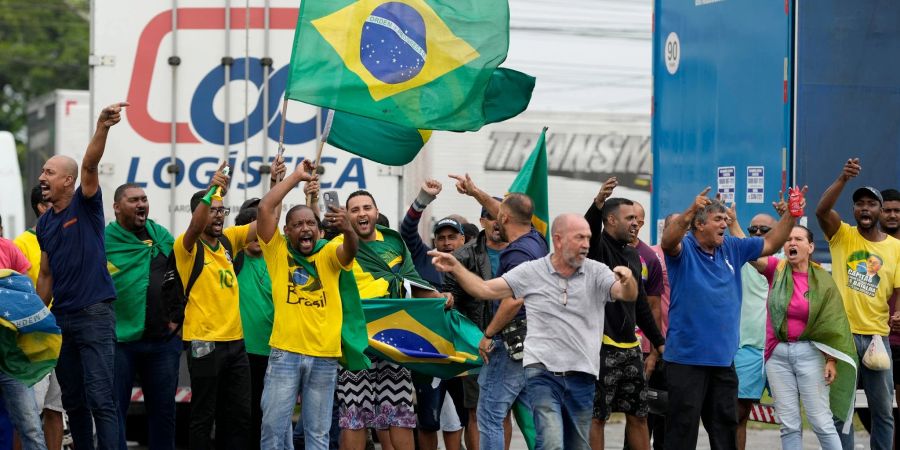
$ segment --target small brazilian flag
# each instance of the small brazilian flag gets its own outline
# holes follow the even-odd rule
[[[0,372],[31,386],[40,380],[56,366],[61,346],[62,339],[60,330],[57,326],[54,317],[34,290],[31,280],[26,276],[8,269],[0,269]]]
[[[287,98],[419,129],[466,131],[479,129],[486,121],[485,96],[492,74],[505,59],[508,48],[509,11],[507,1],[456,0],[317,0],[302,2],[296,31],[286,94]],[[530,89],[525,92],[516,84],[510,82],[505,90],[519,89],[521,95],[530,98]]]
[[[478,345],[482,336],[482,330],[456,310],[444,310],[445,298],[414,298],[409,299],[367,299],[362,301],[369,338],[369,351],[384,359],[389,360],[420,373],[440,378],[447,379],[480,367],[483,362],[478,353]]]
[[[548,177],[548,171],[546,141],[546,134],[547,128],[544,128],[533,151],[520,170],[508,191],[512,193],[522,193],[528,195],[533,203],[533,209],[532,224],[539,233],[549,240],[548,228],[549,220]]]

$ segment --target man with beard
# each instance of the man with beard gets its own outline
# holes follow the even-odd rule
[[[500,236],[500,229],[496,219],[486,209],[482,208],[480,222],[483,229],[476,238],[453,253],[465,269],[481,276],[484,281],[495,277],[499,267],[500,254],[508,245]],[[453,295],[456,308],[464,315],[475,323],[483,331],[491,320],[490,303],[481,301],[473,297],[463,290],[452,273],[445,273],[444,278],[444,289]],[[468,422],[463,424],[465,428],[465,443],[467,449],[479,449],[479,431],[476,413],[479,395],[478,375],[467,375],[462,379],[463,389],[463,407],[467,410]],[[503,427],[511,432],[510,424],[507,420]]]
[[[889,299],[896,296],[900,287],[900,271],[897,266],[900,261],[900,241],[882,231],[878,225],[883,205],[882,195],[877,189],[867,186],[856,189],[852,195],[853,213],[857,226],[852,226],[842,221],[840,215],[833,208],[847,183],[860,174],[861,168],[858,157],[847,160],[840,175],[823,194],[816,209],[816,217],[829,243],[833,269],[832,276],[841,293],[860,360],[874,339],[881,339],[890,357],[889,332]],[[891,372],[887,370],[871,370],[863,364],[858,368],[858,377],[867,397],[871,418],[870,446],[874,449],[891,449],[893,439],[892,392],[893,385]],[[854,440],[852,426],[845,430],[842,421],[836,423],[844,449],[852,449]],[[856,270],[860,264],[871,264],[872,256],[884,262],[877,272],[878,279]]]
[[[340,369],[338,382],[339,422],[342,433],[342,449],[359,450],[365,448],[366,428],[375,428],[381,443],[390,442],[395,449],[412,450],[414,446],[412,429],[416,427],[416,417],[412,406],[413,388],[410,371],[394,363],[373,357],[371,369],[357,371]],[[412,257],[401,237],[396,231],[375,224],[380,214],[374,199],[368,191],[356,191],[347,198],[346,203],[351,225],[360,242],[358,252],[353,264],[353,273],[362,299],[381,298],[405,298],[404,282],[410,282],[413,297],[424,298],[436,298],[441,297],[415,270]],[[333,242],[342,243],[346,235],[336,236]],[[452,306],[452,301],[448,300],[447,307]]]
[[[440,414],[446,393],[450,393],[462,423],[468,422],[463,404],[461,379],[442,380],[435,388],[433,377],[413,373],[413,383],[416,392],[419,448],[423,450],[436,450],[438,444],[437,431],[441,429]],[[433,249],[424,243],[418,231],[418,227],[423,211],[440,194],[442,187],[441,183],[433,179],[428,179],[422,185],[418,194],[401,222],[400,234],[410,252],[417,272],[434,287],[443,291],[444,276],[435,269],[427,252]],[[433,228],[433,236],[432,245],[441,252],[452,253],[465,243],[464,231],[460,222],[454,217],[446,217],[436,222]],[[444,441],[450,450],[458,449],[462,430],[444,433]]]
[[[666,448],[677,449],[696,448],[699,423],[702,418],[713,449],[732,449],[736,447],[737,412],[736,403],[738,384],[733,362],[738,347],[741,300],[741,266],[748,261],[773,254],[785,243],[796,220],[788,213],[783,214],[781,220],[764,238],[754,237],[741,239],[725,235],[728,219],[728,208],[719,201],[706,197],[711,188],[707,187],[695,198],[694,203],[667,227],[662,236],[661,247],[665,254],[671,288],[671,301],[665,354],[666,372],[669,399],[665,441]]]
[[[57,365],[63,401],[75,445],[81,449],[94,449],[94,428],[100,449],[118,448],[119,438],[118,417],[114,393],[115,335],[115,319],[112,307],[116,294],[106,263],[104,236],[105,221],[98,172],[110,128],[120,121],[122,109],[129,103],[122,102],[108,106],[100,113],[94,134],[85,152],[81,169],[81,185],[75,188],[79,172],[77,163],[69,157],[58,155],[51,158],[44,164],[39,180],[44,200],[53,205],[38,221],[36,232],[42,253],[37,292],[47,305],[53,300],[52,311],[61,330],[63,341]]]
[[[589,450],[588,438],[592,403],[600,362],[601,341],[597,338],[603,331],[604,305],[613,300],[634,301],[639,293],[631,268],[619,266],[611,270],[604,264],[587,259],[591,235],[590,227],[584,219],[573,214],[562,214],[553,221],[552,232],[554,252],[542,258],[521,264],[497,278],[487,281],[467,270],[450,254],[431,251],[435,266],[441,271],[452,272],[464,290],[476,298],[521,298],[528,310],[530,324],[524,348],[524,361],[529,395],[533,405],[537,437],[536,448]]]
[[[189,444],[192,449],[210,449],[212,425],[216,423],[216,442],[218,448],[248,448],[250,412],[250,383],[249,364],[244,342],[239,309],[239,287],[233,268],[232,253],[244,249],[249,236],[256,235],[256,223],[224,229],[224,220],[231,211],[224,206],[220,195],[227,189],[229,177],[223,173],[224,162],[213,176],[209,188],[194,194],[189,202],[193,215],[185,233],[177,237],[173,245],[176,265],[182,283],[186,288],[197,257],[202,259],[202,268],[191,289],[184,312],[183,340],[188,344],[188,364],[192,390]]]
[[[305,159],[305,164],[268,192],[258,204],[258,223],[259,243],[272,283],[272,296],[275,312],[270,344],[271,350],[262,398],[262,437],[260,447],[268,450],[292,448],[292,417],[297,395],[301,395],[305,445],[307,449],[328,450],[338,360],[341,356],[342,302],[348,293],[341,278],[347,276],[352,290],[355,283],[350,272],[358,249],[358,240],[344,208],[333,208],[324,214],[324,223],[342,233],[343,240],[320,241],[318,220],[313,210],[305,205],[294,206],[287,213],[283,234],[277,230],[278,215],[277,210],[287,194],[301,182],[314,180],[312,168]]]
[[[118,418],[121,431],[119,445],[122,450],[126,449],[125,423],[135,376],[140,379],[147,411],[147,433],[150,449],[175,449],[175,394],[182,343],[175,333],[162,301],[162,284],[174,239],[166,229],[149,218],[149,199],[139,184],[128,183],[120,186],[115,190],[113,208],[117,219],[105,228],[107,262],[118,296],[114,306],[116,317],[116,339],[115,390],[118,402]]]
[[[493,318],[485,328],[484,335],[479,344],[479,351],[486,363],[479,374],[480,395],[477,410],[481,448],[488,450],[503,450],[505,440],[504,423],[514,403],[519,402],[530,412],[532,408],[526,388],[522,347],[526,331],[526,311],[521,298],[504,298],[499,303],[491,301]],[[477,187],[467,174],[449,176],[457,181],[456,187],[458,192],[472,196],[491,214],[497,217],[501,239],[510,244],[500,254],[497,278],[522,263],[543,258],[548,252],[546,241],[532,226],[533,204],[529,196],[519,193],[510,193],[500,202]]]
[[[609,198],[617,183],[615,178],[610,178],[605,183],[584,216],[591,229],[591,237],[588,258],[601,262],[609,266],[621,266],[629,268],[638,285],[638,294],[636,302],[619,302],[606,304],[600,361],[591,429],[591,446],[593,450],[604,449],[604,425],[613,411],[626,413],[626,439],[630,449],[649,449],[649,435],[647,427],[647,417],[649,410],[640,344],[635,333],[635,325],[640,326],[658,353],[663,353],[665,342],[657,327],[648,303],[641,276],[642,271],[639,254],[630,244],[637,232],[638,226],[633,201],[622,198]]]

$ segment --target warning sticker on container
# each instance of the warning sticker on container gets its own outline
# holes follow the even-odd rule
[[[736,171],[735,166],[724,166],[717,169],[717,191],[722,201],[729,205],[735,201]]]
[[[764,189],[765,179],[763,166],[747,166],[747,182],[746,203],[764,203]]]

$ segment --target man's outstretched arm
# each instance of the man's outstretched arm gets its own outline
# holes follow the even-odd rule
[[[99,188],[99,175],[98,170],[100,161],[104,153],[109,129],[121,120],[121,112],[123,108],[129,106],[129,102],[119,102],[106,107],[102,110],[98,119],[95,132],[89,143],[82,161],[81,174],[81,187],[82,195],[86,198],[90,198],[94,196]]]

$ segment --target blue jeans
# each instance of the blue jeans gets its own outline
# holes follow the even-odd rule
[[[117,449],[119,444],[119,428],[117,404],[114,393],[115,346],[116,342],[114,313],[111,303],[101,302],[76,311],[56,315],[56,321],[62,332],[63,341],[57,366],[63,404],[67,414],[74,443],[79,450],[91,450],[95,449],[93,431],[95,426],[99,449],[110,450]]]
[[[545,368],[525,367],[527,387],[534,411],[536,435],[536,450],[590,450],[589,439],[596,383],[596,376],[585,373],[571,373],[564,375],[559,375],[549,372]]]
[[[12,450],[13,440],[13,432],[14,428],[11,422],[3,400],[3,396],[0,392],[0,450]]]
[[[141,385],[146,410],[148,433],[148,448],[152,450],[175,450],[175,417],[176,407],[175,396],[179,367],[179,359],[184,346],[178,335],[168,340],[142,340],[116,344],[115,381],[115,389],[117,394],[120,431],[120,449],[125,450],[127,446],[125,433],[127,412],[130,404],[135,375],[137,375]]]
[[[338,366],[337,359],[314,357],[282,350],[272,347],[262,397],[262,423],[260,449],[293,449],[292,415],[298,393],[302,395],[302,404],[301,413],[304,426],[305,448],[309,450],[328,450],[332,413]]]
[[[478,382],[481,387],[477,410],[477,418],[479,429],[481,450],[504,450],[504,437],[503,422],[517,398],[530,410],[532,408],[526,388],[525,374],[521,361],[514,361],[509,358],[504,345],[499,339],[495,339],[493,348],[488,356],[489,360],[482,368],[479,374]]]
[[[820,350],[807,340],[799,342],[782,342],[777,345],[766,363],[766,371],[776,411],[781,421],[781,439],[783,449],[802,449],[802,426],[800,408],[801,400],[806,412],[807,418],[823,450],[841,450],[841,441],[835,428],[829,404],[829,388],[824,381],[824,358]]]
[[[35,397],[34,390],[23,383],[3,373],[0,373],[0,393],[11,422],[19,434],[23,450],[30,450],[34,449],[47,450],[37,403]]]
[[[870,448],[874,450],[891,449],[893,440],[893,426],[892,402],[894,393],[892,370],[873,371],[865,366],[862,362],[863,357],[874,336],[854,334],[854,340],[860,362],[857,374],[858,380],[866,394],[871,421]],[[854,438],[852,426],[849,434],[841,434],[844,423],[840,421],[835,421],[835,425],[840,436],[843,448],[850,450],[854,449]],[[889,359],[892,360],[888,336],[876,336],[882,340]]]
[[[339,427],[339,409],[338,402],[335,398],[333,402],[331,422],[331,427],[329,431],[329,450],[338,450],[341,431]],[[305,442],[303,421],[301,415],[294,427],[293,436],[293,444],[295,449],[305,449]]]

